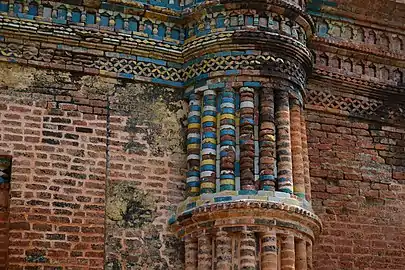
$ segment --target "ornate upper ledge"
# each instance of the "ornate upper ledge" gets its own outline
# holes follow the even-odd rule
[[[401,0],[343,0],[313,0],[308,5],[308,13],[312,15],[330,17],[336,19],[343,19],[358,23],[363,23],[374,26],[379,26],[398,29],[405,30],[405,2]]]

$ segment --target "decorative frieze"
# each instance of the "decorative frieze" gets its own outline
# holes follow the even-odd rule
[[[387,31],[387,29],[373,28],[353,23],[352,21],[336,20],[319,17],[314,17],[316,25],[316,35],[319,37],[336,41],[342,41],[358,45],[366,45],[367,47],[395,54],[403,54],[405,51],[404,44],[405,40],[405,36],[396,32],[391,31]]]
[[[319,74],[327,74],[330,76],[335,76],[332,74],[340,74],[346,78],[342,79],[348,80],[352,77],[364,81],[364,83],[359,82],[364,85],[366,81],[376,82],[383,84],[394,86],[400,86],[404,83],[405,63],[400,66],[394,66],[382,63],[379,63],[347,56],[327,52],[323,52],[318,50],[319,51],[315,51],[316,59],[316,66],[315,72]]]

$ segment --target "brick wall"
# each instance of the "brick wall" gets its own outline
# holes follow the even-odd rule
[[[107,236],[106,240],[107,252],[106,269],[182,269],[183,264],[181,242],[168,232],[167,223],[170,213],[184,197],[184,185],[185,163],[183,126],[182,121],[186,116],[186,109],[181,101],[182,91],[145,84],[127,84],[117,88],[116,92],[111,97],[110,105],[111,115],[110,119],[109,164],[109,181],[107,207]]]
[[[1,153],[13,156],[13,165],[10,194],[9,241],[9,269],[21,269],[25,266],[34,265],[61,267],[69,266],[75,269],[87,269],[91,267],[98,269],[103,266],[104,246],[104,235],[105,157],[106,147],[105,142],[105,115],[95,113],[102,107],[103,98],[83,96],[74,84],[65,79],[56,77],[67,74],[48,74],[44,79],[48,80],[49,86],[36,83],[13,89],[13,85],[2,87],[0,109],[0,128],[1,140],[0,145]],[[18,75],[23,76],[36,70],[22,70]],[[53,85],[48,79],[55,80]],[[34,74],[38,76],[46,75]]]
[[[83,76],[69,73],[0,64],[0,153],[13,156],[13,165],[10,194],[9,239],[8,253],[9,269],[102,269],[105,264],[107,269],[146,267],[153,265],[154,269],[180,269],[175,266],[181,258],[176,241],[167,230],[166,224],[170,208],[182,199],[182,181],[183,148],[179,142],[181,137],[181,103],[177,104],[178,95],[169,89],[156,88],[146,85],[127,85],[123,82],[91,76]],[[172,92],[172,97],[169,101],[164,95]],[[148,97],[140,100],[134,108],[134,102],[140,97]],[[137,112],[144,112],[142,123]],[[152,104],[161,104],[151,110]],[[155,97],[147,95],[150,91]]]
[[[311,173],[313,204],[316,212],[322,219],[324,226],[324,230],[315,248],[314,255],[315,269],[404,269],[405,261],[404,253],[405,243],[405,129],[382,123],[317,111],[307,110],[308,141]]]

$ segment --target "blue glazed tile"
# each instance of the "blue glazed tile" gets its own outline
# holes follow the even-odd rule
[[[199,80],[206,79],[210,76],[207,74],[202,74],[198,76],[194,79]]]
[[[181,82],[177,82],[169,81],[161,79],[156,78],[152,78],[151,82],[153,83],[157,83],[171,86],[176,87],[182,87],[185,85]]]
[[[123,73],[119,73],[118,75],[120,78],[133,79],[134,75],[133,74]]]
[[[176,216],[171,216],[168,221],[168,224],[171,225],[175,223],[177,219],[176,220]]]
[[[223,83],[218,83],[209,85],[209,89],[216,89],[223,88],[225,87],[225,83],[221,82]]]
[[[247,87],[260,87],[261,85],[261,83],[260,82],[256,82],[252,81],[253,82],[244,82],[243,85]]]
[[[214,202],[219,202],[232,201],[232,196],[223,196],[221,197],[216,197],[214,198]]]
[[[225,70],[225,75],[238,75],[240,73],[239,70],[227,70],[226,72]]]
[[[1,1],[0,4],[0,12],[8,12],[9,6],[8,2],[5,2]]]
[[[67,20],[63,19],[54,19],[52,20],[54,23],[61,24],[66,24],[67,22]]]
[[[169,67],[173,67],[179,69],[180,69],[184,66],[182,64],[178,63],[171,62],[167,62],[167,66]]]
[[[95,14],[93,13],[87,13],[86,16],[86,25],[91,25],[95,24]]]
[[[34,16],[37,16],[38,14],[38,6],[36,2],[32,2],[29,4],[28,15]],[[1,3],[0,5],[1,7]]]
[[[239,190],[238,193],[240,195],[256,195],[257,193],[257,191],[255,190]]]
[[[196,207],[196,202],[192,202],[192,203],[187,204],[186,209],[189,210],[195,207]]]
[[[71,21],[77,23],[81,21],[81,12],[78,10],[73,10],[72,12],[72,16]]]
[[[163,60],[155,59],[144,57],[142,57],[138,56],[138,61],[146,62],[151,63],[153,63],[159,65],[164,65],[162,66],[166,65],[167,62]]]

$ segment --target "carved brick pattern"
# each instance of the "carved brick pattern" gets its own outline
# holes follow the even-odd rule
[[[368,99],[362,99],[354,97],[346,97],[333,94],[329,92],[312,89],[308,89],[306,100],[306,104],[314,108],[339,111],[340,113],[367,118],[383,118],[386,120],[403,120],[403,115],[405,108],[399,106],[387,106],[382,100]]]
[[[73,65],[82,65],[88,68],[94,68],[101,71],[130,74],[140,76],[161,79],[176,82],[186,81],[194,78],[200,75],[216,71],[237,70],[252,70],[257,69],[262,64],[277,63],[271,67],[273,71],[287,74],[298,79],[303,84],[305,75],[298,65],[280,58],[276,58],[270,55],[236,55],[220,56],[203,59],[182,69],[160,65],[155,63],[143,62],[127,58],[87,56],[83,54],[74,53],[55,49],[38,48],[38,46],[0,43],[0,56],[4,56],[8,58],[15,58],[20,59],[54,63],[62,65],[66,64]]]

